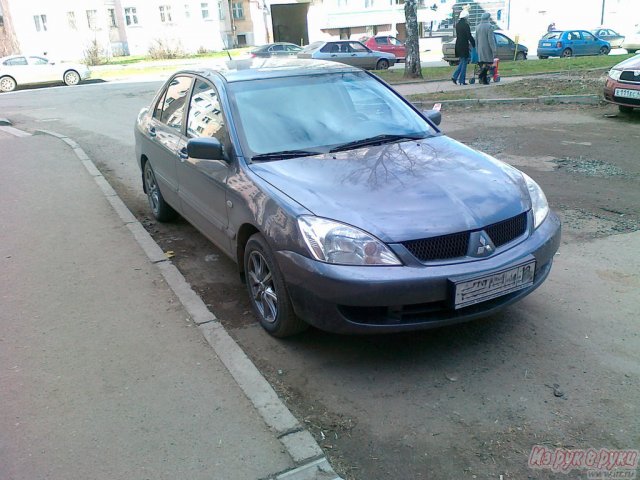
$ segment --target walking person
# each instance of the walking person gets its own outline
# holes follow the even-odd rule
[[[452,80],[454,84],[466,85],[466,71],[470,58],[470,44],[474,49],[476,45],[472,35],[467,18],[469,14],[467,10],[462,10],[460,14],[458,23],[456,25],[456,33],[455,54],[459,59],[459,63],[453,75]]]
[[[478,57],[478,63],[480,70],[478,77],[479,82],[483,84],[489,84],[488,75],[489,68],[494,62],[497,52],[497,48],[494,33],[494,29],[490,22],[490,14],[486,12],[482,14],[481,20],[476,29],[476,42]]]

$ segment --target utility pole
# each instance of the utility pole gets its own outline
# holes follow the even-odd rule
[[[602,1],[601,20],[600,25],[604,25],[604,21],[605,7],[606,0],[602,0]]]

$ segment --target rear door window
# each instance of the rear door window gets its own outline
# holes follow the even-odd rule
[[[16,57],[7,60],[3,62],[4,65],[11,66],[18,66],[27,65],[27,59],[24,57]]]
[[[197,79],[190,104],[187,123],[187,137],[210,137],[217,138],[226,149],[229,145],[226,123],[220,103],[218,93],[214,86],[203,80]]]

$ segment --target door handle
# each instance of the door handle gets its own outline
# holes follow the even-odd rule
[[[156,131],[155,127],[149,127],[148,132],[151,137],[156,137]]]
[[[180,159],[181,162],[183,162],[187,159],[189,158],[186,147],[183,147],[178,153],[178,155]]]
[[[337,54],[331,54],[331,57],[337,57]]]

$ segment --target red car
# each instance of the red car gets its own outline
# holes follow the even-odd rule
[[[392,36],[386,35],[376,35],[362,41],[371,50],[381,51],[395,55],[397,62],[404,62],[406,57],[406,49],[404,43]]]
[[[604,89],[604,100],[618,105],[621,112],[630,112],[635,108],[640,108],[640,55],[637,55],[614,66],[609,72]]]

